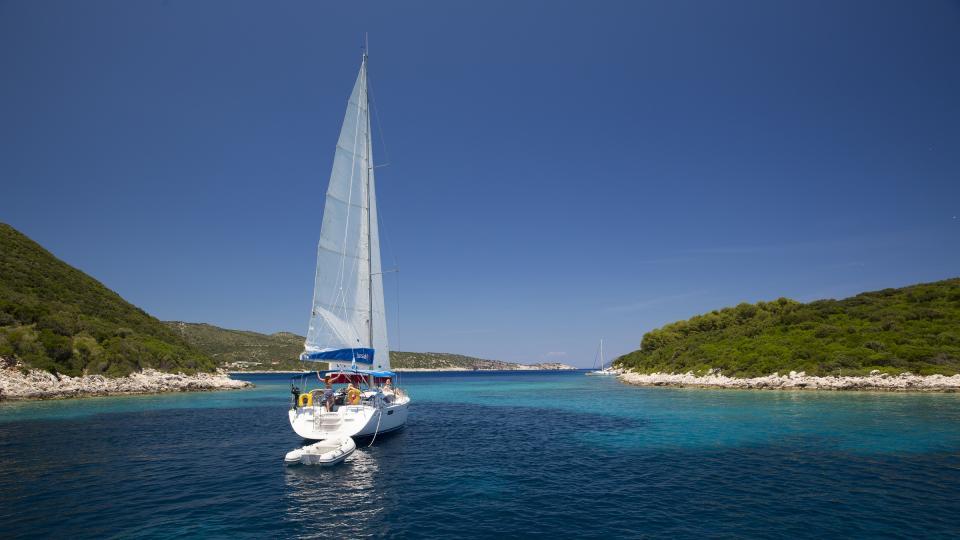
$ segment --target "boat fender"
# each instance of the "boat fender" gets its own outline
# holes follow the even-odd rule
[[[312,406],[313,402],[313,396],[309,393],[299,395],[299,403],[298,403],[300,407],[305,407]]]

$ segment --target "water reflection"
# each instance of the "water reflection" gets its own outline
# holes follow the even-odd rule
[[[382,519],[384,497],[381,489],[377,489],[380,466],[376,452],[365,447],[358,447],[354,453],[341,464],[333,467],[309,466],[288,466],[285,471],[285,520],[302,531],[302,536],[307,538],[363,532],[367,534],[379,528],[378,524]]]

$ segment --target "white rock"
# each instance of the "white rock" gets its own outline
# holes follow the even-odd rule
[[[169,374],[150,369],[124,377],[110,378],[99,375],[90,375],[79,377],[73,377],[62,375],[58,378],[49,372],[31,369],[25,373],[21,372],[18,365],[8,362],[10,367],[0,368],[0,400],[41,399],[103,395],[153,393],[173,391],[215,390],[238,389],[253,386],[250,382],[231,379],[225,372],[209,373],[200,373],[190,376],[182,374]]]
[[[806,376],[804,372],[799,373],[791,372],[789,376],[770,375],[753,378],[737,378],[718,375],[708,375],[699,377],[691,374],[680,374],[662,373],[642,374],[628,371],[619,376],[622,381],[630,384],[660,386],[686,386],[726,388],[785,389],[863,390],[884,390],[897,391],[910,390],[933,391],[960,391],[960,374],[952,376],[935,375],[925,377],[909,375],[892,378],[883,373],[864,377],[855,376],[837,377],[832,376],[824,377]]]

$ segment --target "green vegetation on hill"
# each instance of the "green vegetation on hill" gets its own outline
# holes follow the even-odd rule
[[[394,369],[466,369],[489,370],[505,370],[528,369],[526,365],[500,361],[483,359],[462,355],[446,353],[436,353],[428,352],[424,353],[396,351],[390,351],[391,365]],[[549,369],[568,369],[569,367],[562,364],[553,363],[533,364],[533,366]]]
[[[448,369],[452,368],[461,369],[510,369],[505,362],[491,361],[462,355],[443,353],[423,353],[396,351],[391,351],[390,356],[392,369]]]
[[[288,332],[280,332],[268,335],[255,332],[226,329],[207,324],[172,321],[164,323],[178,333],[192,346],[215,359],[221,367],[234,371],[268,370],[287,371],[322,370],[327,368],[326,363],[308,362],[300,362],[298,358],[303,349],[304,337]]]
[[[640,349],[619,358],[616,364],[642,372],[706,373],[709,369],[719,369],[727,376],[751,377],[794,370],[814,375],[865,374],[874,369],[893,374],[907,371],[918,374],[954,374],[960,372],[960,278],[937,282],[864,293],[842,300],[821,300],[805,304],[784,298],[771,302],[745,303],[670,324],[644,335]]]
[[[177,333],[81,271],[59,260],[35,242],[8,225],[0,223],[0,358],[15,359],[33,367],[70,375],[93,374],[120,376],[148,367],[168,371],[196,372],[215,370],[215,363],[210,357],[190,347]]]

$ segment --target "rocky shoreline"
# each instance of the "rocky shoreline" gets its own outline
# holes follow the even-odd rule
[[[253,383],[232,379],[225,372],[209,373],[198,373],[194,375],[167,373],[149,369],[123,377],[110,378],[99,375],[88,375],[80,377],[72,377],[64,375],[55,375],[46,371],[33,369],[23,372],[17,367],[0,368],[0,401],[11,400],[58,399],[99,396],[123,395],[222,390],[232,390],[252,387]]]
[[[752,378],[742,378],[730,377],[717,373],[700,376],[692,374],[658,373],[644,374],[628,371],[619,374],[620,381],[630,384],[644,386],[663,386],[732,389],[789,390],[877,391],[960,392],[960,374],[951,376],[938,375],[922,376],[906,373],[893,376],[875,371],[866,376],[809,376],[802,372],[791,372],[786,375],[775,374]]]

